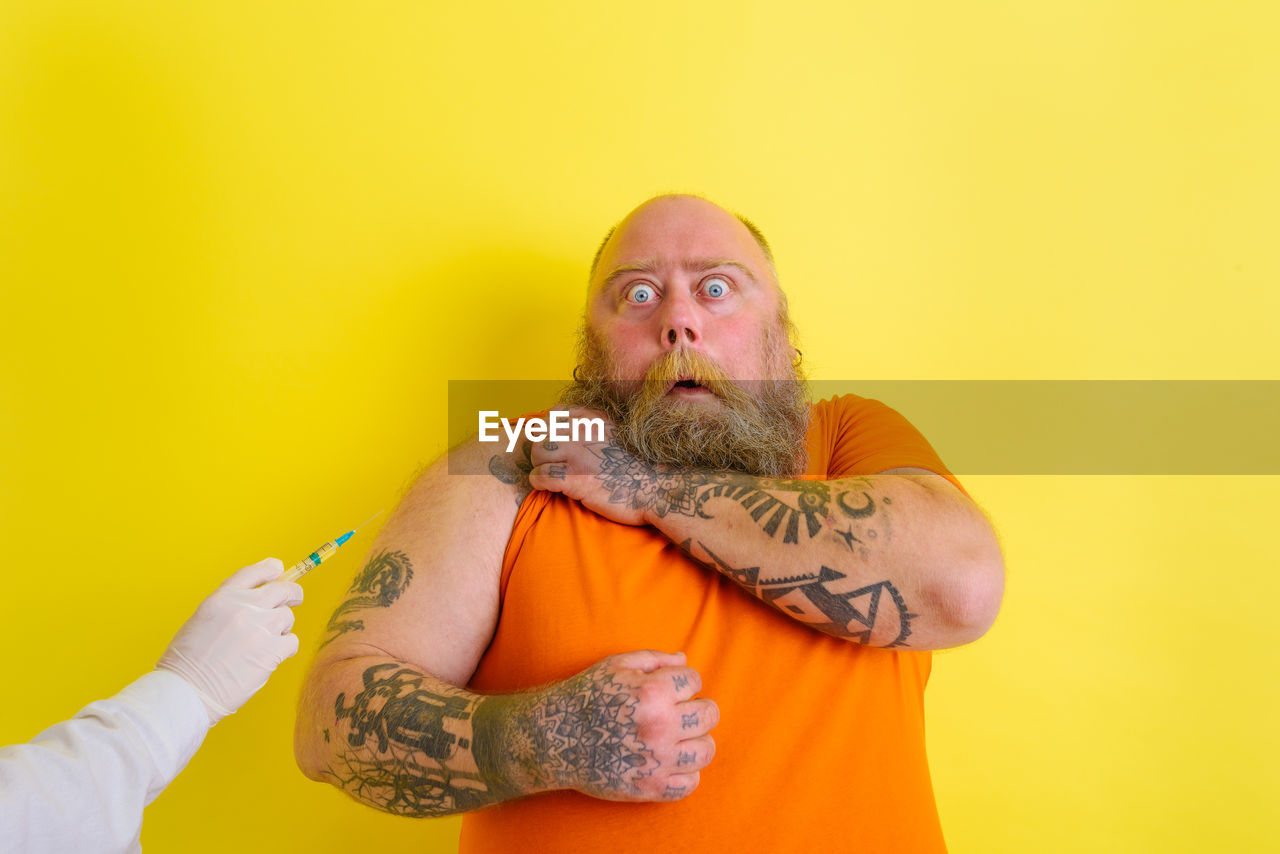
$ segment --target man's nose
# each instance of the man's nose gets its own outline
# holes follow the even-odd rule
[[[664,350],[671,350],[678,347],[699,344],[701,340],[700,322],[697,313],[697,309],[690,298],[682,294],[677,294],[668,298],[662,318],[661,341]]]

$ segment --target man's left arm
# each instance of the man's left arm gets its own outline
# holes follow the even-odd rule
[[[548,443],[533,446],[531,486],[563,493],[605,517],[625,524],[652,525],[691,556],[734,580],[743,590],[791,618],[830,635],[873,646],[926,650],[953,647],[978,639],[993,623],[1003,594],[1003,560],[993,530],[980,508],[942,476],[920,469],[893,469],[870,476],[826,480],[761,478],[737,473],[655,469],[629,454],[606,435],[606,442]]]

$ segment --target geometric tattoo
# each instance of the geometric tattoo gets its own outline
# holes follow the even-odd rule
[[[718,474],[701,476],[696,501],[697,516],[711,518],[703,507],[710,499],[721,497],[737,501],[770,537],[782,530],[782,543],[791,544],[798,543],[802,522],[809,539],[815,538],[823,529],[824,523],[835,518],[829,515],[832,498],[845,519],[864,520],[876,513],[876,503],[867,492],[860,493],[866,504],[852,507],[845,499],[854,493],[842,487],[834,489],[826,482],[800,479],[763,479],[737,474]]]
[[[890,612],[897,628],[897,635],[883,647],[888,648],[906,647],[911,634],[910,621],[919,615],[911,612],[897,588],[888,579],[845,592],[834,592],[848,576],[823,564],[818,572],[777,579],[761,579],[759,567],[733,568],[699,541],[700,546],[722,572],[757,598],[813,628],[837,637],[853,639],[863,644],[869,644],[877,618]],[[885,597],[893,603],[892,611],[880,608]]]
[[[364,630],[363,619],[348,620],[343,618],[350,612],[372,607],[390,607],[403,593],[414,575],[409,558],[402,552],[384,550],[371,558],[364,568],[357,576],[348,590],[347,599],[335,610],[325,630],[331,633],[321,644],[321,648],[341,635],[353,631]]]
[[[795,502],[794,507],[778,495],[765,491],[759,479],[735,475],[720,475],[709,477],[708,488],[700,492],[698,503],[699,515],[707,519],[703,506],[709,498],[723,497],[735,500],[760,524],[765,533],[774,536],[785,522],[783,543],[798,543],[799,523],[803,520],[809,538],[816,536],[822,528],[822,521],[827,515],[831,489],[826,483],[819,481],[793,480],[763,482],[779,493],[789,493]]]
[[[606,665],[598,664],[543,693],[523,717],[529,727],[526,737],[535,733],[542,742],[524,761],[537,763],[561,783],[572,779],[578,788],[596,796],[634,792],[637,778],[649,774],[656,763],[652,753],[638,735],[638,721],[634,718],[640,699],[635,687],[617,681]]]

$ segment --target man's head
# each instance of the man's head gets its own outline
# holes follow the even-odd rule
[[[696,196],[666,195],[644,202],[610,231],[593,261],[580,346],[580,362],[566,402],[601,409],[617,423],[620,444],[649,463],[742,471],[772,476],[796,473],[802,467],[808,407],[785,301],[765,238],[750,222]]]

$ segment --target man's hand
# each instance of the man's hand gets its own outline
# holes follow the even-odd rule
[[[278,559],[270,558],[237,571],[204,600],[172,641],[156,666],[181,676],[192,686],[205,704],[211,725],[235,711],[263,686],[279,664],[297,652],[300,640],[291,631],[295,619],[290,608],[303,602],[302,588],[296,583],[279,581],[284,567]]]
[[[630,525],[648,525],[652,513],[662,517],[672,506],[691,502],[688,479],[680,473],[658,469],[640,460],[621,448],[614,439],[614,426],[604,414],[588,408],[574,407],[568,410],[571,418],[599,418],[606,424],[604,441],[546,441],[532,444],[530,458],[533,468],[529,475],[530,487],[564,494],[612,521]]]
[[[719,710],[713,700],[695,697],[702,687],[699,673],[687,666],[684,653],[671,654],[645,650],[611,656],[584,671],[535,695],[531,716],[521,723],[532,728],[533,741],[545,739],[545,751],[534,747],[529,756],[515,756],[516,762],[536,761],[549,776],[550,787],[575,789],[592,797],[620,801],[666,801],[682,799],[699,786],[700,772],[713,758],[716,746],[709,732],[719,722]]]

